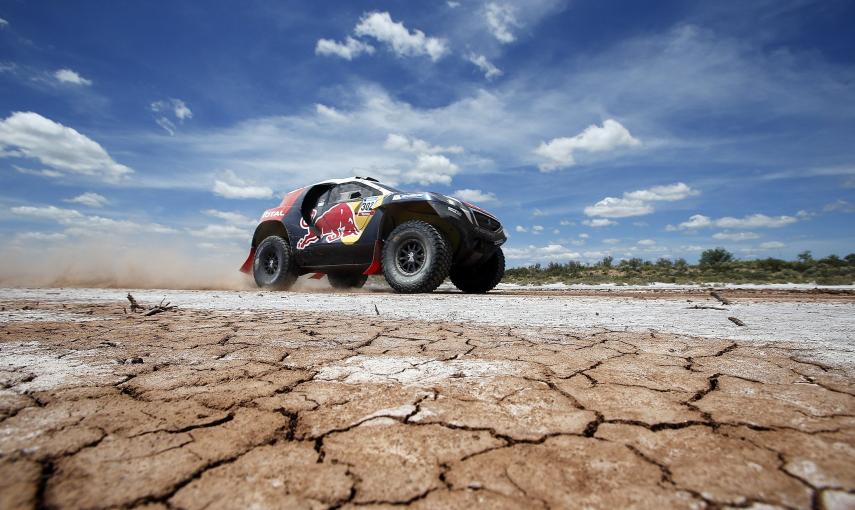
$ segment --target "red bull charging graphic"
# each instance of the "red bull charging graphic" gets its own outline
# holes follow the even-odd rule
[[[323,213],[314,222],[315,229],[313,231],[303,218],[300,221],[300,226],[308,231],[297,243],[297,249],[303,249],[310,245],[315,243],[322,239],[328,243],[340,240],[344,237],[354,235],[358,235],[360,231],[356,224],[355,216],[353,210],[350,205],[346,203],[342,203],[334,206]],[[312,217],[313,219],[317,211],[312,211]]]

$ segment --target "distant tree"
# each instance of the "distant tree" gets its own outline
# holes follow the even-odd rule
[[[608,255],[603,257],[599,264],[602,267],[608,269],[612,267],[613,265],[613,257]],[[852,255],[855,257],[855,254]]]
[[[685,272],[688,268],[689,266],[687,262],[684,258],[678,258],[674,263],[674,268],[679,271],[681,272]]]
[[[845,261],[836,255],[829,255],[829,256],[819,260],[819,264],[827,266],[836,267],[841,267],[847,264]]]
[[[710,249],[703,251],[700,257],[699,265],[703,267],[719,267],[727,263],[731,262],[734,258],[732,253],[723,248],[718,247],[714,249]]]
[[[855,265],[855,253],[851,253],[844,257],[844,260],[850,265]]]
[[[660,268],[668,269],[674,266],[671,260],[667,258],[663,257],[659,258],[656,262],[656,266]]]
[[[780,271],[787,266],[787,262],[783,260],[775,258],[771,258],[761,259],[756,261],[757,267],[765,271],[774,272]]]
[[[804,264],[810,264],[814,262],[814,259],[812,255],[811,251],[807,250],[802,252],[797,255],[798,260]]]

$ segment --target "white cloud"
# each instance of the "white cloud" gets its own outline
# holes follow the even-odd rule
[[[234,199],[256,199],[271,198],[274,193],[271,188],[264,186],[258,186],[251,184],[240,178],[232,170],[225,170],[223,179],[216,179],[212,191],[216,194],[225,198]]]
[[[697,214],[691,216],[688,221],[681,223],[677,226],[669,225],[666,228],[667,231],[685,230],[694,230],[713,226],[713,221],[707,216]]]
[[[359,36],[372,37],[381,42],[385,43],[399,56],[413,56],[428,55],[433,61],[437,61],[449,51],[445,40],[427,36],[421,31],[416,29],[411,31],[405,27],[403,23],[393,21],[388,12],[372,12],[364,15],[354,29],[354,33]]]
[[[579,253],[568,248],[560,244],[550,244],[543,246],[530,245],[524,248],[504,247],[503,250],[506,257],[510,260],[515,260],[528,262],[549,261],[566,261],[572,259],[577,259],[581,257]]]
[[[682,200],[689,197],[699,195],[698,191],[693,189],[684,183],[680,182],[669,185],[657,186],[646,189],[625,193],[624,198],[632,200],[649,201],[675,201]]]
[[[539,225],[533,225],[531,228],[532,233],[537,234],[539,234],[543,232],[544,228],[543,226]]]
[[[316,44],[315,50],[315,54],[327,56],[337,56],[346,60],[350,60],[362,54],[373,54],[375,50],[373,46],[348,36],[344,43],[329,39],[319,39]]]
[[[388,150],[398,151],[411,153],[434,154],[444,153],[457,154],[464,152],[463,148],[459,146],[449,146],[447,147],[431,145],[424,140],[414,137],[410,138],[404,135],[393,133],[389,133],[384,143],[384,148]]]
[[[573,221],[569,220],[564,219],[566,220],[562,220],[558,223],[562,226],[574,226],[577,224]]]
[[[786,246],[784,243],[776,241],[770,241],[768,242],[764,242],[759,245],[761,249],[776,249],[783,248]]]
[[[416,163],[415,167],[402,175],[403,182],[413,182],[425,185],[436,184],[450,184],[453,176],[459,172],[459,167],[444,156],[433,154],[419,154]]]
[[[205,215],[223,220],[231,224],[238,225],[251,226],[255,225],[257,221],[242,214],[237,212],[221,211],[214,209],[209,209],[202,211]]]
[[[650,246],[654,246],[656,243],[656,241],[652,239],[642,239],[637,242],[637,244],[641,246],[645,246],[649,247]]]
[[[582,239],[586,239],[590,238],[590,235],[587,233],[581,233],[577,236]]]
[[[156,223],[139,223],[126,220],[117,220],[100,216],[87,216],[74,209],[66,209],[53,206],[20,206],[9,209],[13,214],[40,219],[52,220],[67,227],[65,233],[69,235],[92,235],[99,232],[122,233],[136,233],[140,232],[164,234],[176,233],[176,229]]]
[[[477,67],[483,72],[486,79],[491,80],[502,75],[503,71],[490,62],[484,55],[472,53],[468,53],[466,57],[468,61],[475,65]]]
[[[537,217],[546,216],[546,213],[538,208],[535,208],[532,212],[532,216]]]
[[[613,244],[618,244],[620,243],[620,239],[616,238],[607,238],[602,241],[604,244],[615,245]]]
[[[486,5],[485,12],[485,17],[490,31],[497,40],[505,44],[514,42],[516,38],[512,31],[512,27],[520,25],[517,20],[511,7],[507,5],[502,5],[492,2]]]
[[[247,239],[251,237],[251,230],[234,225],[207,225],[203,228],[199,229],[188,229],[189,234],[196,237],[220,239],[228,238],[243,239]]]
[[[171,98],[169,99],[152,102],[150,106],[152,112],[163,114],[155,118],[155,122],[173,137],[177,130],[175,123],[170,120],[166,115],[171,114],[182,125],[184,120],[192,118],[193,113],[183,100]]]
[[[447,0],[446,4],[451,8],[456,8],[460,6],[460,2],[459,1]]]
[[[87,192],[70,199],[66,199],[65,202],[76,203],[90,207],[97,208],[103,207],[105,205],[110,202],[103,196],[93,192]]]
[[[825,205],[823,209],[824,212],[836,212],[851,213],[855,212],[855,204],[843,199],[839,199],[835,201]]]
[[[515,231],[521,233],[523,233],[528,232],[528,229],[521,225],[517,225],[515,228]]]
[[[35,232],[22,232],[15,235],[16,240],[23,241],[33,240],[40,241],[60,241],[67,238],[66,234],[58,232],[51,233]]]
[[[757,239],[761,236],[753,232],[736,232],[722,231],[724,232],[719,232],[712,235],[713,239],[739,242],[744,241]]]
[[[347,120],[347,116],[339,112],[339,111],[332,107],[317,103],[315,105],[317,114],[328,119],[333,120],[339,122]]]
[[[632,136],[628,130],[616,120],[608,119],[604,121],[602,128],[592,124],[581,133],[572,137],[555,138],[547,142],[543,142],[533,152],[549,161],[539,165],[540,170],[546,172],[575,165],[576,162],[573,153],[577,151],[596,153],[611,151],[623,147],[632,147],[641,145],[640,141]]]
[[[665,229],[669,231],[684,230],[695,230],[703,228],[714,227],[737,230],[759,228],[779,228],[797,222],[801,218],[805,218],[810,216],[808,213],[801,211],[795,216],[784,215],[775,217],[771,217],[764,214],[756,214],[748,215],[742,218],[726,217],[714,220],[706,216],[698,214],[690,217],[688,221],[681,223],[677,226],[669,225]]]
[[[10,23],[6,20],[2,18],[0,18],[0,29],[7,27],[9,24]]]
[[[584,213],[589,216],[597,216],[611,218],[618,218],[636,216],[648,214],[654,212],[654,207],[649,203],[638,200],[631,200],[623,198],[607,197],[591,206],[584,207]]]
[[[183,100],[179,99],[171,98],[170,99],[157,101],[151,103],[150,107],[152,111],[160,113],[165,112],[171,112],[177,120],[182,122],[186,119],[192,118],[193,113]]]
[[[587,216],[595,216],[613,218],[629,217],[650,214],[655,211],[654,207],[651,202],[660,201],[675,201],[684,199],[688,197],[698,195],[698,191],[681,182],[669,185],[655,186],[647,189],[625,192],[621,198],[607,197],[593,205],[586,207],[584,211]]]
[[[612,226],[617,224],[617,222],[608,219],[602,218],[598,218],[594,219],[587,219],[582,221],[582,224],[593,228],[597,228],[601,227]]]
[[[492,192],[484,192],[478,189],[461,189],[456,191],[451,195],[464,201],[478,203],[497,201],[497,197]]]
[[[118,181],[134,171],[114,161],[106,151],[96,142],[75,130],[53,121],[33,112],[15,112],[7,118],[0,121],[0,157],[32,158],[49,167],[53,171],[65,174],[74,174],[101,177],[109,181]]]
[[[92,81],[84,78],[76,72],[70,69],[61,69],[54,72],[54,77],[60,82],[74,85],[87,86],[91,85]]]

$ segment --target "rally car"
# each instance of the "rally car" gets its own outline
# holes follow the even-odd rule
[[[495,287],[504,275],[505,261],[501,246],[506,240],[504,229],[496,217],[476,206],[445,195],[429,192],[401,192],[370,177],[354,177],[324,181],[287,193],[279,206],[264,211],[252,239],[251,250],[240,271],[251,273],[258,287],[273,289],[288,289],[301,274],[315,273],[316,278],[325,274],[334,288],[357,288],[365,284],[368,275],[383,273],[390,286],[396,291],[404,293],[432,292],[449,276],[456,287],[466,293],[484,293]]]

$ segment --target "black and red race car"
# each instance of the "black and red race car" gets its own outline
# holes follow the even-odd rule
[[[476,206],[441,194],[429,192],[401,192],[370,177],[354,177],[326,181],[292,191],[286,195],[279,206],[264,212],[253,236],[250,253],[240,270],[252,274],[259,288],[288,289],[302,273],[326,274],[334,288],[360,288],[370,275],[382,272],[392,289],[406,293],[432,292],[448,277],[462,292],[483,293],[495,287],[504,275],[505,261],[501,246],[506,240],[504,229],[496,217]]]

